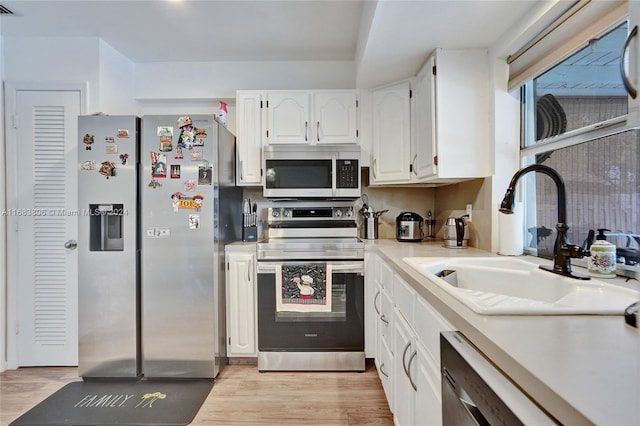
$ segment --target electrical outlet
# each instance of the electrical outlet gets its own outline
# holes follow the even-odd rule
[[[466,207],[466,215],[468,215],[467,222],[472,222],[472,204],[467,204]]]

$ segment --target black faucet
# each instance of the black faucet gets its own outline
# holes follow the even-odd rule
[[[572,272],[570,259],[590,256],[590,251],[569,243],[566,234],[569,228],[566,222],[566,191],[564,182],[562,178],[553,168],[540,164],[532,164],[517,171],[512,178],[500,207],[500,212],[507,214],[512,214],[514,210],[515,198],[515,186],[520,177],[532,171],[540,172],[549,176],[554,182],[557,188],[558,210],[558,222],[556,226],[557,233],[554,245],[553,267],[542,265],[540,268],[554,273],[573,278],[587,280],[591,278],[588,276]]]

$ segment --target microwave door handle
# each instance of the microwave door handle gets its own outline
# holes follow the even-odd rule
[[[338,196],[337,195],[337,162],[336,155],[332,153],[332,192],[334,197]]]

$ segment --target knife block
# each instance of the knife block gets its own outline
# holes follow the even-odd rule
[[[257,241],[257,226],[252,226],[248,227],[243,227],[242,230],[242,238],[244,242],[253,242]]]

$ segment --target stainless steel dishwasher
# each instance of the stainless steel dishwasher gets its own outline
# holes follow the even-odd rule
[[[442,417],[444,426],[489,425],[547,425],[560,424],[539,407],[492,364],[460,333],[454,332],[442,332],[440,338],[442,385]]]

